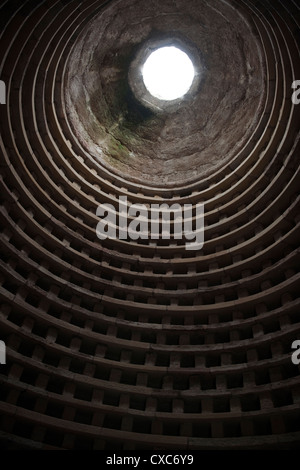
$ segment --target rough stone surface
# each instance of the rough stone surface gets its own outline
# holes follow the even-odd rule
[[[224,2],[197,0],[188,1],[130,0],[125,3],[115,2],[106,8],[86,27],[76,43],[67,65],[65,98],[68,115],[73,131],[84,148],[102,165],[129,180],[153,186],[177,186],[204,178],[221,167],[236,155],[249,140],[260,119],[265,99],[264,64],[260,43],[251,19],[239,14]],[[135,100],[128,83],[128,69],[139,47],[151,38],[167,37],[174,31],[198,49],[205,72],[200,88],[191,101],[182,101],[176,112],[160,114],[152,113]]]

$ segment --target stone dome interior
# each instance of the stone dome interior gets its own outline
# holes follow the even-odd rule
[[[300,373],[297,352],[292,349],[300,341],[299,288],[299,112],[297,82],[300,78],[299,5],[295,0],[0,0],[0,143],[1,165],[0,188],[0,449],[11,450],[77,450],[179,452],[230,450],[299,450],[300,440]],[[204,206],[204,242],[191,251],[174,235],[143,238],[97,237],[100,204],[116,205],[120,199],[148,208],[154,204],[192,206],[188,222],[195,223],[197,206]],[[168,104],[150,97],[142,83],[141,64],[156,47],[176,45],[192,57],[196,77],[188,93]],[[119,208],[107,230],[120,223],[122,212]],[[176,227],[175,216],[169,225]]]
[[[188,183],[193,184],[215,172],[230,161],[241,160],[244,148],[255,145],[255,132],[261,119],[266,102],[265,62],[256,27],[250,15],[237,14],[231,5],[218,1],[199,6],[199,1],[190,1],[187,8],[186,1],[168,2],[134,0],[113,3],[103,10],[84,28],[72,49],[66,65],[65,82],[66,113],[74,134],[84,149],[102,166],[122,177],[137,182],[142,181],[150,186],[163,187],[179,187]],[[130,65],[142,43],[160,40],[171,41],[180,36],[182,42],[195,48],[200,56],[204,68],[198,92],[178,103],[174,110],[161,113],[151,112],[136,100],[128,83],[128,74]]]

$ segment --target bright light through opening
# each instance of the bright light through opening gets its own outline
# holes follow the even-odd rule
[[[184,96],[189,90],[192,84],[195,75],[195,71],[192,62],[186,53],[173,46],[171,47],[165,47],[157,49],[149,56],[144,65],[143,70],[143,77],[144,83],[149,92],[155,97],[162,100],[173,100]]]

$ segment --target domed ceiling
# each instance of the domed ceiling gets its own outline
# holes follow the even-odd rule
[[[0,99],[1,192],[0,333],[0,446],[5,449],[138,451],[298,449],[300,441],[300,369],[293,346],[300,339],[299,264],[299,134],[300,108],[293,96],[300,74],[299,47],[299,7],[296,1],[269,0],[84,0],[0,1],[0,80],[5,84],[6,100]],[[190,252],[176,237],[148,239],[97,238],[98,206],[104,203],[117,207],[120,196],[130,203],[193,205],[204,204],[204,245]],[[141,79],[141,67],[150,50],[169,44],[180,46],[192,58],[197,75],[190,92],[170,104],[148,101]]]

